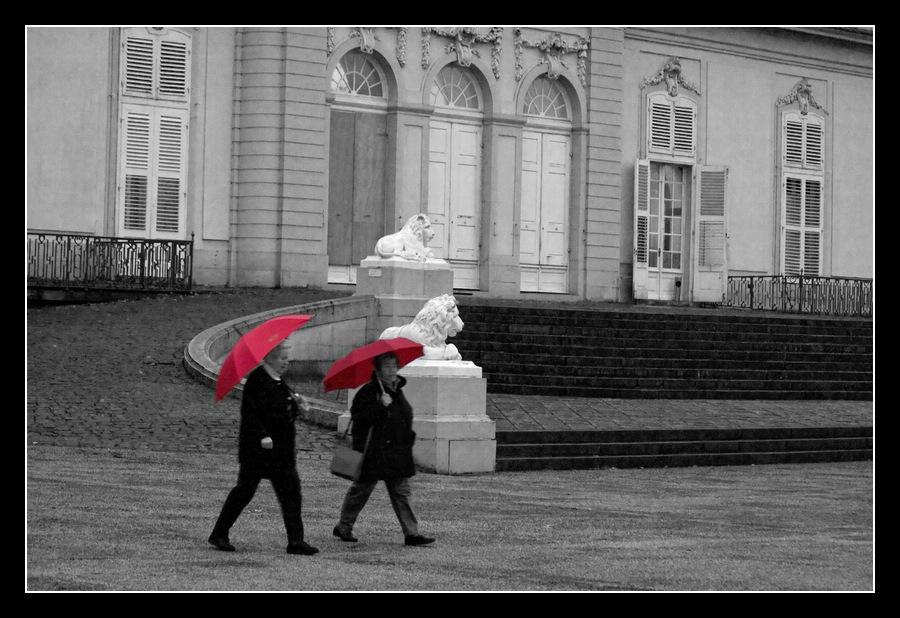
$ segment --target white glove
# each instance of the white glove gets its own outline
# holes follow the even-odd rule
[[[382,392],[381,399],[382,402],[385,407],[389,406],[392,402],[392,398],[387,392],[383,393]]]
[[[271,438],[271,437],[266,436],[268,437],[261,439],[261,445],[263,449],[271,450],[273,447],[273,442]]]

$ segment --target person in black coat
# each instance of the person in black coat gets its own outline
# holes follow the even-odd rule
[[[407,379],[396,374],[399,368],[397,356],[391,352],[374,358],[375,370],[369,383],[363,385],[355,395],[351,407],[353,449],[365,453],[360,479],[352,483],[344,498],[339,521],[332,533],[346,543],[359,541],[352,533],[353,526],[379,480],[384,481],[395,513],[399,521],[407,545],[415,546],[431,544],[435,539],[419,535],[417,520],[410,505],[411,489],[409,479],[416,474],[412,451],[416,435],[412,428],[413,411],[402,391]]]
[[[262,363],[249,373],[243,392],[238,452],[239,470],[237,483],[228,495],[208,541],[216,548],[223,551],[236,551],[229,539],[230,529],[254,496],[260,482],[264,478],[269,479],[280,504],[288,539],[287,553],[313,555],[320,550],[305,542],[302,518],[302,496],[300,479],[296,467],[295,442],[295,421],[299,411],[297,399],[305,406],[305,400],[290,389],[280,377],[288,368],[290,358],[289,345],[282,343],[266,356]]]

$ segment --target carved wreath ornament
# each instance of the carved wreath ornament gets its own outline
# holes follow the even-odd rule
[[[645,78],[641,81],[640,88],[642,89],[648,86],[653,86],[665,82],[669,95],[673,97],[677,96],[679,85],[699,95],[700,91],[698,87],[691,82],[685,79],[682,75],[682,68],[680,59],[676,57],[669,57],[662,67],[651,77]]]
[[[454,39],[444,47],[446,53],[457,53],[457,63],[464,67],[470,66],[473,57],[481,57],[480,51],[474,47],[479,43],[492,43],[491,54],[491,61],[492,71],[496,79],[500,79],[500,62],[502,35],[502,28],[492,28],[488,34],[480,34],[472,27],[466,27],[445,29],[429,27],[422,27],[422,68],[427,69],[430,64],[430,39],[432,34]]]
[[[566,43],[560,33],[553,33],[550,37],[537,41],[533,41],[526,38],[520,29],[515,29],[515,81],[521,80],[524,70],[522,59],[523,47],[536,48],[543,53],[540,63],[549,65],[547,76],[552,79],[557,79],[561,71],[560,67],[568,69],[569,67],[562,61],[562,55],[577,54],[577,72],[581,85],[586,86],[586,63],[589,46],[589,40],[583,36],[571,43]]]
[[[789,94],[779,98],[776,102],[776,107],[791,104],[797,100],[801,115],[807,115],[811,105],[827,114],[829,113],[815,99],[813,95],[813,85],[809,82],[808,78],[803,78],[796,83]]]

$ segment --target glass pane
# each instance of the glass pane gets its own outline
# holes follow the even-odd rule
[[[384,98],[385,90],[381,76],[373,62],[369,57],[359,52],[350,52],[342,58],[334,70],[331,80],[331,88],[333,92],[360,96]]]

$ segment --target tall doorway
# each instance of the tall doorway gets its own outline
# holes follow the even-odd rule
[[[523,111],[527,121],[522,140],[522,186],[519,227],[520,290],[528,292],[564,293],[568,291],[569,222],[568,217],[571,149],[569,105],[564,92],[557,81],[541,76],[534,81],[525,96]]]
[[[682,300],[685,293],[683,289],[686,242],[686,216],[690,203],[691,174],[689,168],[671,163],[650,162],[649,209],[647,224],[647,298],[653,300]]]
[[[466,70],[456,65],[448,65],[439,72],[432,89],[432,101],[435,106],[435,116],[430,123],[429,142],[428,199],[427,212],[436,236],[428,243],[435,256],[447,260],[454,273],[454,289],[479,289],[479,280],[482,156],[482,98],[476,82]]]

